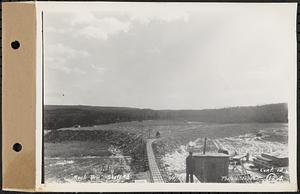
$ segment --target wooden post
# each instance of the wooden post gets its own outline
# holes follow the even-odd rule
[[[205,155],[206,149],[206,142],[207,138],[205,136],[204,141],[203,154],[204,155]]]

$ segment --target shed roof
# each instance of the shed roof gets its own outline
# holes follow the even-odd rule
[[[193,156],[198,157],[229,157],[229,155],[222,153],[212,152],[208,152],[204,154],[202,153],[194,153]]]

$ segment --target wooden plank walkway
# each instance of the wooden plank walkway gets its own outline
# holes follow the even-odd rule
[[[164,182],[160,172],[158,166],[156,162],[154,153],[152,147],[152,143],[156,140],[154,139],[149,139],[148,138],[146,147],[147,151],[147,154],[149,166],[151,177],[153,182],[156,183],[162,183]]]

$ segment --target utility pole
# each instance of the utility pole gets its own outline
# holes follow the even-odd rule
[[[203,154],[204,156],[206,152],[206,144],[207,138],[205,136],[204,141]]]
[[[149,127],[148,132],[148,137],[150,140],[151,136],[151,129]]]

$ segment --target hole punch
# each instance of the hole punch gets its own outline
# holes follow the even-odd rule
[[[16,40],[12,42],[11,43],[11,47],[14,49],[18,49],[20,46],[20,42]]]
[[[13,146],[13,150],[17,152],[20,152],[22,149],[22,145],[19,143],[15,143]]]

